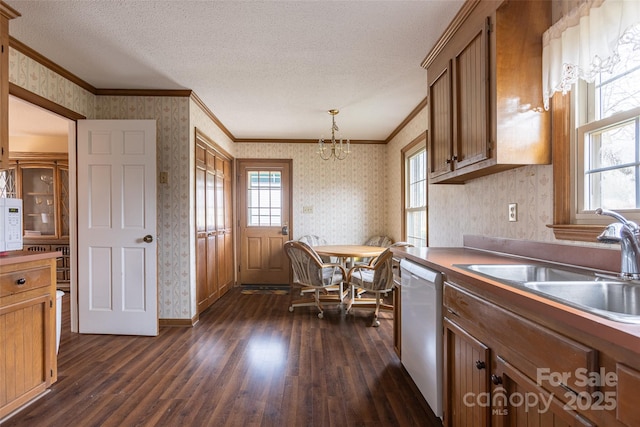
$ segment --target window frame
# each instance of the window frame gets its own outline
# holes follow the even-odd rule
[[[600,216],[595,215],[595,209],[584,209],[585,194],[585,170],[586,166],[585,149],[585,138],[589,135],[628,122],[635,121],[636,135],[636,145],[638,136],[637,128],[640,115],[640,106],[599,120],[594,120],[577,127],[576,131],[575,150],[576,156],[574,162],[576,166],[575,181],[576,179],[575,196],[571,199],[575,201],[574,218],[576,223],[609,223],[610,220],[602,221]],[[625,215],[629,220],[640,221],[640,208],[630,209],[622,209],[616,208],[615,210]],[[636,194],[640,185],[640,180],[636,184]],[[638,167],[637,162],[633,165],[637,169]],[[638,156],[638,149],[636,146],[636,156]],[[636,198],[636,203],[640,202]]]
[[[428,162],[428,153],[426,141],[427,139],[426,131],[419,136],[404,147],[401,151],[402,154],[401,159],[402,193],[402,239],[408,242],[407,227],[407,217],[409,212],[424,211],[425,221],[425,229],[424,244],[428,247],[428,176],[427,172]],[[425,203],[424,207],[414,208],[408,208],[409,192],[409,159],[422,151],[425,153],[425,164],[424,197]]]

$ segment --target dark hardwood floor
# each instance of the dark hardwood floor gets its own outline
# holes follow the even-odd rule
[[[326,308],[324,319],[318,319],[315,310],[304,307],[289,313],[289,295],[262,294],[244,295],[235,287],[202,315],[199,323],[192,328],[162,327],[158,337],[82,335],[69,332],[69,294],[63,298],[63,330],[58,360],[58,381],[45,396],[4,422],[3,426],[341,426],[440,426],[394,352],[392,342],[392,320],[390,312],[381,314],[381,327],[371,328],[369,310],[355,310],[347,316],[336,307]]]

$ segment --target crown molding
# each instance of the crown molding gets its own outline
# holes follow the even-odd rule
[[[249,138],[239,138],[233,141],[239,143],[297,143],[308,144],[306,143],[315,144],[319,143],[317,139],[271,139]],[[350,144],[380,144],[384,145],[388,142],[385,140],[350,140]]]
[[[21,16],[21,14],[3,1],[0,1],[0,14],[6,18],[9,19],[13,19]]]
[[[18,51],[96,96],[148,96],[187,97],[194,101],[205,113],[223,132],[234,143],[317,143],[317,139],[271,139],[249,138],[236,138],[204,103],[192,89],[173,90],[153,89],[100,89],[93,86],[13,37],[10,37],[10,47]],[[14,84],[10,84],[10,93],[16,96],[72,119],[81,119],[85,117],[52,102]],[[394,130],[385,140],[351,140],[350,144],[388,144],[427,104],[426,97]],[[6,5],[0,0],[0,14]],[[38,102],[31,101],[34,99],[38,100]],[[468,0],[469,4],[473,0]],[[19,12],[16,16],[20,16]]]
[[[385,143],[389,143],[400,131],[428,105],[428,97],[425,97],[410,113],[394,130],[390,135],[386,138]],[[425,83],[426,85],[426,80]]]

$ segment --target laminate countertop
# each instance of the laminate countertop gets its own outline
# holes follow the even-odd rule
[[[565,334],[576,337],[584,341],[597,341],[598,347],[611,344],[640,356],[640,324],[635,324],[613,321],[552,300],[539,295],[486,277],[455,266],[459,264],[522,264],[524,259],[528,262],[556,263],[552,260],[540,258],[540,254],[554,254],[556,249],[566,255],[557,255],[562,259],[561,268],[584,268],[611,273],[615,271],[615,264],[619,270],[620,252],[614,250],[587,248],[582,249],[567,245],[543,244],[542,251],[513,250],[507,253],[465,246],[456,248],[393,248],[394,255],[420,264],[426,267],[443,273],[446,281],[453,283],[466,289],[487,300]],[[505,245],[488,245],[493,249],[503,249],[513,244],[520,247],[514,240]],[[582,265],[566,263],[568,257],[583,260]],[[536,257],[527,257],[522,254],[536,254]]]
[[[41,252],[19,251],[11,251],[0,254],[0,268],[3,266],[45,259],[55,258],[62,257],[62,252],[57,251],[55,252]]]

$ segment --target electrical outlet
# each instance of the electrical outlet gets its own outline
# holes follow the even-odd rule
[[[167,184],[168,182],[168,173],[166,172],[160,172],[159,175],[159,182],[162,184]]]
[[[306,214],[312,214],[313,212],[313,206],[303,206],[303,213]]]
[[[517,204],[515,203],[510,203],[508,206],[508,221],[513,222],[517,221]]]

